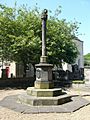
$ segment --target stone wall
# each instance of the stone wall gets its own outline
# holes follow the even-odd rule
[[[85,81],[86,81],[90,82],[90,66],[85,66],[84,71]]]
[[[0,89],[9,87],[12,88],[25,88],[29,87],[34,86],[34,81],[35,81],[34,77],[30,77],[28,78],[11,78],[1,79],[0,77]]]

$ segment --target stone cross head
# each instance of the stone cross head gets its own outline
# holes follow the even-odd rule
[[[47,20],[47,19],[48,13],[47,15],[48,11],[47,9],[44,9],[41,16],[41,19],[46,20]]]

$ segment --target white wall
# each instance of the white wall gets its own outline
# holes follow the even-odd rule
[[[12,73],[15,78],[16,74],[16,67],[15,62],[11,62],[7,61],[8,62],[4,61],[3,60],[3,65],[2,67],[2,62],[0,62],[0,79],[2,75],[2,68],[5,69],[7,68],[5,67],[9,67],[9,76],[10,78]]]
[[[85,80],[90,82],[90,65],[89,67],[85,67],[84,70]]]
[[[15,62],[11,62],[10,65],[10,71],[9,76],[10,78],[12,73],[14,78],[15,76],[16,78],[16,66]]]
[[[64,63],[62,64],[63,68],[64,71],[68,70],[72,72],[72,68],[70,64]]]
[[[76,64],[80,67],[78,68],[84,68],[84,63],[83,50],[83,41],[82,41],[78,39],[74,40],[74,41],[78,49],[79,53],[79,54],[76,60]]]

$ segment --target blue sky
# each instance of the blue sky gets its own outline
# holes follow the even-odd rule
[[[62,12],[59,16],[60,20],[62,18],[64,18],[68,21],[75,21],[75,20],[79,22],[81,22],[80,28],[79,28],[78,32],[83,34],[79,36],[79,40],[80,38],[83,42],[84,40],[84,54],[90,53],[90,29],[89,31],[90,27],[90,12],[89,14],[90,10],[90,0],[0,0],[0,3],[5,4],[11,7],[13,7],[15,2],[16,1],[17,1],[17,5],[27,4],[29,8],[30,6],[32,9],[35,5],[37,3],[41,10],[46,9],[44,8],[51,10],[51,11],[55,11],[56,7],[57,9],[60,4],[62,7]]]

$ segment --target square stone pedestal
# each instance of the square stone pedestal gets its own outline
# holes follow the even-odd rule
[[[41,64],[36,64],[36,79],[34,87],[37,89],[50,89],[54,87],[54,84],[52,78],[52,71],[53,65],[51,64],[43,63],[39,63]]]
[[[54,88],[54,83],[51,81],[35,81],[34,87],[37,89],[49,89]]]

